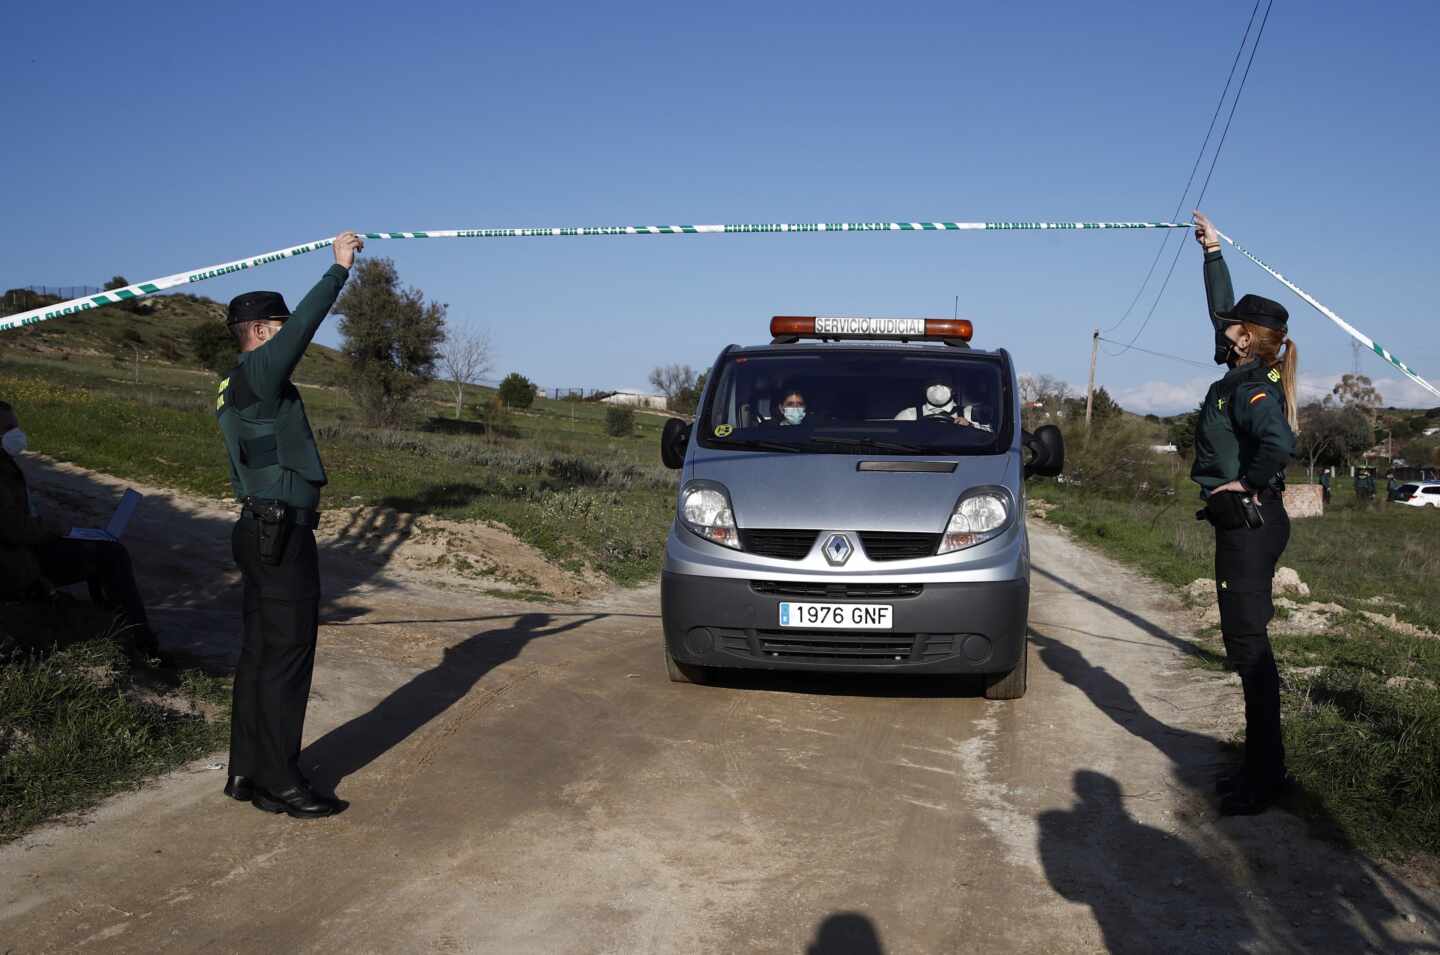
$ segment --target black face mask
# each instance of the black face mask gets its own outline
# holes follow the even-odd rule
[[[1217,329],[1215,333],[1215,341],[1214,362],[1218,365],[1229,365],[1232,360],[1234,345],[1223,332],[1223,330]]]

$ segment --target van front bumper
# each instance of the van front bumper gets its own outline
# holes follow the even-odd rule
[[[662,575],[662,619],[668,651],[677,661],[698,666],[851,672],[988,674],[1008,672],[1018,664],[1025,645],[1029,589],[1028,579],[888,585],[878,582],[828,585],[827,593],[809,593],[804,582],[711,577],[667,572]],[[893,608],[892,629],[859,631],[783,628],[778,625],[780,602],[886,604]]]

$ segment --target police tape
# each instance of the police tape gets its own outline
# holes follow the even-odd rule
[[[360,233],[366,239],[491,238],[697,234],[747,234],[853,232],[1062,230],[1094,230],[1176,228],[1191,228],[1187,223],[1151,222],[998,222],[912,221],[908,222],[866,222],[564,227],[492,228],[403,232],[374,232]],[[162,277],[0,318],[0,332],[76,314],[109,304],[134,300],[169,289],[251,269],[332,246],[334,239],[327,238],[228,262]]]
[[[1423,378],[1385,348],[1344,320],[1332,310],[1224,233],[1217,230],[1222,239],[1334,323],[1354,339],[1364,345],[1382,359],[1400,371],[1414,382],[1440,398],[1440,390]]]
[[[1036,231],[1117,230],[1193,228],[1193,223],[1153,222],[1052,222],[864,221],[858,222],[729,224],[638,226],[488,228],[405,232],[361,232],[366,239],[485,238],[520,238],[643,235],[822,233],[941,231]],[[0,332],[79,313],[113,303],[137,299],[169,289],[259,267],[331,246],[334,239],[328,238],[225,263],[162,277],[0,318]],[[1222,232],[1223,239],[1353,337],[1418,384],[1440,397],[1440,391],[1392,354]]]

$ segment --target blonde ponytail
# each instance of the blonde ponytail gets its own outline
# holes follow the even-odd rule
[[[1287,336],[1284,341],[1284,353],[1280,356],[1281,386],[1285,395],[1287,420],[1292,431],[1298,434],[1300,430],[1298,419],[1298,353],[1296,344]]]

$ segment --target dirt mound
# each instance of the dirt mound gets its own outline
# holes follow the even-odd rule
[[[357,559],[384,566],[389,573],[423,573],[427,582],[447,586],[479,587],[487,592],[574,600],[601,592],[609,587],[607,580],[589,569],[569,570],[549,562],[538,550],[523,542],[501,525],[478,522],[457,522],[433,517],[404,514],[383,507],[332,508],[323,513],[318,536],[331,547]]]

